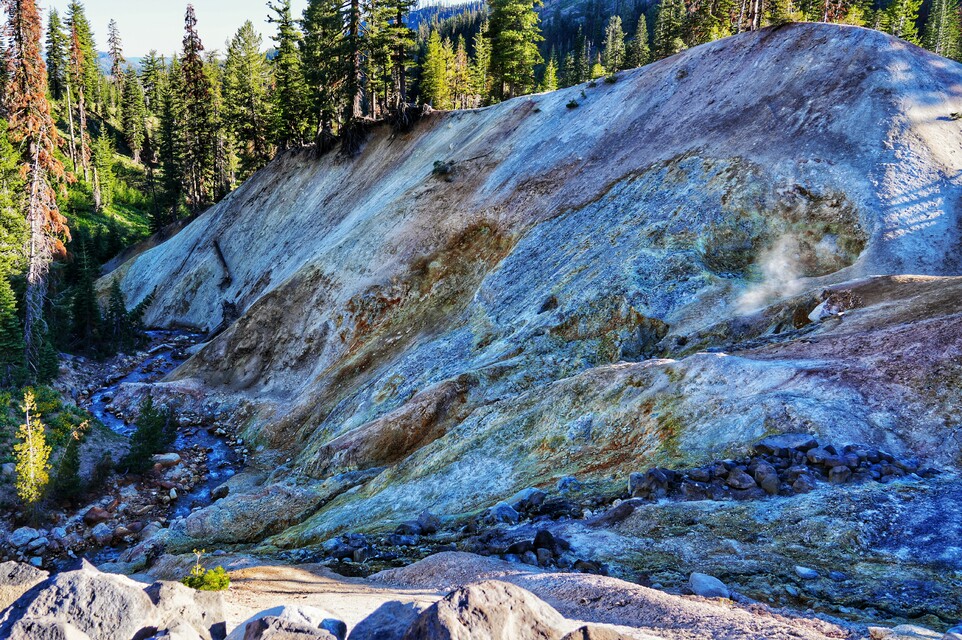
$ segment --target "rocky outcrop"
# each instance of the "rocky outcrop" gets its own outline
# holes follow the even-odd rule
[[[158,291],[147,318],[152,325],[226,326],[156,393],[215,394],[225,405],[252,402],[242,438],[264,448],[250,459],[283,487],[367,470],[372,477],[326,501],[304,500],[296,510],[275,510],[261,493],[234,493],[189,518],[179,543],[184,550],[208,538],[249,542],[269,536],[272,547],[315,545],[347,531],[395,528],[429,507],[447,515],[478,512],[530,485],[547,486],[566,474],[595,483],[654,466],[686,466],[739,454],[762,436],[802,432],[948,465],[962,449],[950,431],[962,408],[947,384],[957,373],[962,344],[955,301],[961,300],[959,237],[962,133],[947,115],[961,110],[962,67],[875,31],[835,25],[796,24],[720,40],[619,76],[617,81],[521,98],[486,109],[430,115],[404,135],[376,128],[357,159],[287,154],[165,243],[140,254],[113,272],[131,303]],[[762,474],[750,480],[768,493],[782,477]],[[452,168],[443,181],[431,173],[436,160]],[[867,278],[872,273],[932,276]],[[730,482],[751,488],[748,478],[738,474]],[[238,313],[223,321],[225,304]]]

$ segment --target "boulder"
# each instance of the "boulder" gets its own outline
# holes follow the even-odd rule
[[[181,456],[177,453],[166,453],[162,454],[157,454],[151,457],[154,464],[159,464],[161,467],[166,468],[174,467],[182,462]]]
[[[244,640],[337,640],[333,634],[326,630],[317,628],[307,624],[288,619],[272,616],[268,616],[247,623]]]
[[[399,601],[391,601],[382,605],[354,627],[350,632],[349,640],[401,640],[405,632],[414,622],[423,611],[415,603],[403,603]]]
[[[101,522],[95,526],[91,532],[91,534],[97,544],[102,546],[110,543],[113,539],[113,528],[105,522]]]
[[[7,536],[7,543],[11,546],[18,549],[26,546],[38,538],[42,537],[42,534],[37,530],[30,527],[20,527]]]
[[[757,486],[755,480],[747,473],[743,470],[736,468],[729,473],[726,483],[731,487],[738,490],[745,490],[753,488]]]
[[[770,495],[778,495],[780,483],[777,472],[774,467],[766,463],[762,463],[757,465],[754,475],[755,483]]]
[[[9,637],[15,625],[25,624],[29,621],[50,620],[70,624],[86,634],[92,640],[110,640],[148,636],[145,630],[158,628],[157,611],[141,584],[121,575],[102,573],[84,560],[80,569],[58,574],[22,597],[8,609],[0,621],[0,637]]]
[[[211,492],[211,500],[214,501],[219,500],[228,496],[230,491],[230,486],[227,484],[223,484],[214,488]]]
[[[441,521],[439,517],[429,511],[424,511],[418,517],[417,522],[423,534],[428,535],[436,533],[441,528]]]
[[[17,600],[25,593],[48,578],[48,573],[26,564],[14,562],[5,562],[0,565],[0,611],[5,609]]]
[[[561,640],[630,640],[628,637],[613,629],[592,625],[588,625],[579,628],[565,635]]]
[[[175,623],[188,626],[201,640],[220,640],[226,636],[226,616],[223,592],[197,591],[177,582],[157,582],[144,589],[156,608],[159,627],[172,629]]]
[[[785,451],[790,450],[805,452],[818,446],[817,440],[811,434],[797,433],[782,434],[769,436],[761,440],[754,445],[754,450],[758,453],[764,455],[783,455]]]
[[[512,584],[498,581],[486,581],[457,589],[424,611],[403,636],[403,640],[434,640],[438,638],[446,638],[450,640],[495,640],[503,638],[514,640],[560,640],[565,620],[558,612],[533,594]]]
[[[794,569],[795,573],[801,578],[807,580],[814,579],[818,578],[820,574],[817,570],[811,568],[800,566],[795,566]]]
[[[346,624],[326,611],[314,607],[298,605],[283,605],[262,611],[252,616],[233,629],[227,637],[227,640],[245,640],[248,629],[258,629],[261,625],[251,624],[264,618],[273,618],[290,622],[320,630],[326,631],[337,640],[346,640]]]
[[[510,524],[517,524],[520,519],[520,515],[515,509],[505,502],[499,502],[488,510],[487,515],[487,520],[494,522],[498,522]]]
[[[730,592],[727,586],[720,580],[712,576],[703,573],[693,572],[690,576],[688,586],[694,594],[702,597],[711,598],[717,597],[726,598],[730,598]]]
[[[36,619],[21,620],[14,624],[8,635],[2,636],[8,640],[90,640],[90,636],[68,622],[52,618],[40,618]]]
[[[900,625],[893,628],[873,627],[868,627],[869,635],[872,640],[940,640],[944,635],[925,628],[914,625]]]
[[[518,511],[525,511],[540,507],[543,503],[547,495],[544,491],[533,487],[529,487],[518,492],[506,501],[511,507]]]
[[[84,523],[88,526],[94,526],[111,518],[111,514],[106,510],[97,506],[93,506],[84,514],[83,519]]]

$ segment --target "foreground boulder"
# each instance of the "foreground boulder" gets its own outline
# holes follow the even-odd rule
[[[403,636],[403,640],[435,640],[441,638],[453,640],[498,640],[506,638],[513,640],[556,640],[563,636],[564,618],[555,610],[543,601],[526,590],[508,583],[492,580],[460,588],[425,610]]]
[[[347,633],[346,624],[325,610],[309,606],[290,606],[286,605],[271,608],[260,612],[252,616],[239,625],[227,636],[227,640],[346,640]]]
[[[0,611],[5,609],[18,599],[31,588],[47,579],[48,573],[29,565],[15,562],[5,562],[0,565]]]
[[[223,640],[225,633],[222,594],[196,592],[177,583],[157,583],[148,587],[125,576],[101,572],[84,559],[80,568],[55,575],[26,592],[0,616],[0,638],[88,638],[92,640],[122,640],[150,637],[160,631],[179,628],[178,635],[203,640]]]

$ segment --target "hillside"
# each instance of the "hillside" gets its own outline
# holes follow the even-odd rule
[[[682,468],[744,453],[764,435],[803,432],[840,445],[858,443],[945,470],[960,460],[958,376],[962,338],[958,320],[962,267],[962,129],[950,114],[962,111],[962,66],[875,31],[823,24],[797,24],[717,41],[620,76],[617,81],[521,98],[486,109],[430,114],[404,135],[377,127],[358,157],[283,155],[170,240],[126,262],[100,284],[117,278],[131,304],[156,291],[148,324],[219,332],[153,393],[188,399],[194,412],[236,413],[251,456],[248,469],[230,482],[229,496],[174,523],[162,536],[172,550],[196,544],[260,543],[271,549],[319,545],[340,533],[386,531],[428,509],[446,516],[477,513],[527,486],[551,487],[570,474],[602,493],[622,491],[630,473],[658,466]],[[871,554],[878,572],[863,579],[927,585],[918,606],[946,620],[958,613],[957,586],[939,582],[939,559],[927,552],[905,573],[888,551],[861,540],[826,550],[811,540],[783,557],[771,557],[773,542],[757,541],[747,555],[777,573],[818,547],[828,564]],[[570,530],[604,561],[617,552],[636,570],[653,571],[640,554],[656,540],[662,555],[714,563],[731,552],[708,543],[681,551],[629,518],[613,536]],[[833,487],[783,506],[812,514],[838,493],[853,505],[844,526],[856,526],[876,489]],[[908,487],[892,499],[959,505],[958,484],[945,476],[937,484]],[[923,542],[934,550],[960,533],[944,526]],[[129,385],[114,402],[131,404],[145,393],[144,385]],[[717,518],[771,518],[725,506]],[[856,582],[839,600],[851,603],[866,583]],[[894,537],[917,545],[908,526]],[[913,617],[893,603],[891,616]]]

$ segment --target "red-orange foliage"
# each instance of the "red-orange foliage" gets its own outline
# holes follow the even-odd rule
[[[47,98],[47,72],[41,50],[42,26],[35,0],[3,0],[8,18],[6,27],[10,43],[7,57],[9,84],[6,94],[10,136],[13,143],[18,145],[24,161],[22,172],[28,183],[26,214],[29,230],[26,249],[28,256],[26,320],[26,338],[28,361],[35,366],[38,344],[35,330],[42,321],[43,304],[46,293],[46,280],[50,261],[65,254],[64,240],[69,239],[69,230],[57,204],[55,187],[65,179],[64,167],[55,155],[59,140]]]

